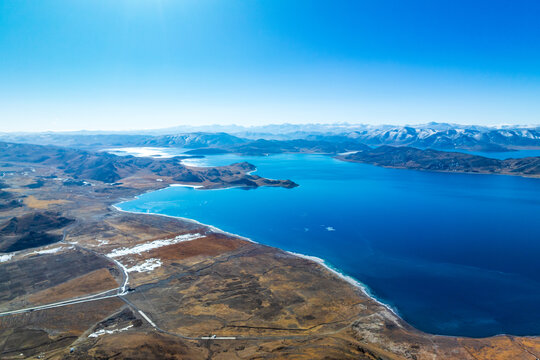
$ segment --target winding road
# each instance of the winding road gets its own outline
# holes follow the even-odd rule
[[[62,243],[72,246],[84,251],[90,252],[97,256],[101,257],[116,265],[122,274],[122,283],[119,287],[94,294],[53,303],[15,310],[0,312],[0,317],[21,314],[67,306],[112,298],[118,298],[124,302],[137,313],[151,326],[157,331],[162,333],[189,340],[268,340],[291,339],[303,339],[314,336],[322,336],[335,334],[351,326],[350,323],[337,330],[325,333],[298,335],[260,336],[219,336],[215,335],[194,337],[171,332],[161,328],[146,314],[124,296],[130,292],[128,287],[129,281],[129,274],[127,268],[117,260],[95,251],[81,246],[77,244],[65,242],[66,234],[64,230],[64,236],[61,242]]]

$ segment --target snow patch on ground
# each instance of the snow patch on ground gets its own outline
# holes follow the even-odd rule
[[[109,334],[117,333],[118,332],[122,332],[127,330],[133,327],[133,325],[129,325],[129,326],[120,329],[106,330],[102,329],[95,332],[89,335],[88,337],[91,337],[96,338],[102,335]]]
[[[140,254],[156,248],[176,244],[181,242],[194,240],[203,237],[203,236],[198,233],[194,234],[189,234],[179,235],[172,239],[156,240],[148,243],[140,244],[134,247],[130,248],[124,248],[116,249],[106,256],[113,258],[127,255],[136,254]]]
[[[3,262],[9,261],[13,256],[13,254],[8,254],[6,255],[0,255],[0,263]]]
[[[358,150],[354,150],[356,151],[350,151],[339,153],[338,154],[338,155],[343,156],[354,154],[359,153],[357,152],[361,152]]]
[[[63,249],[63,247],[58,247],[56,248],[48,249],[35,251],[30,254],[51,254],[56,253]]]
[[[150,258],[152,259],[147,259],[144,263],[137,265],[127,269],[127,272],[149,272],[163,265],[160,259]]]
[[[178,155],[176,154],[167,152],[167,149],[158,147],[126,147],[124,148],[117,148],[105,149],[104,151],[118,155],[132,155],[136,157],[141,157],[164,158],[171,158]]]

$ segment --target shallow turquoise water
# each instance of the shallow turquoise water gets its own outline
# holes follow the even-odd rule
[[[119,205],[124,210],[157,213],[190,218],[251,238],[255,241],[287,250],[323,258],[334,267],[366,284],[374,295],[397,310],[403,318],[417,328],[431,333],[468,336],[487,336],[502,333],[521,335],[540,334],[540,213],[540,180],[505,176],[434,173],[381,168],[369,165],[342,162],[323,155],[284,155],[266,157],[214,156],[196,161],[204,165],[223,165],[239,161],[249,161],[257,166],[259,175],[271,178],[291,179],[301,185],[296,189],[262,188],[251,190],[233,189],[210,191],[176,187],[142,195],[138,199]]]

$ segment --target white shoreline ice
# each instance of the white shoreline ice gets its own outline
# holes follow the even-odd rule
[[[131,200],[122,201],[117,204],[111,205],[111,207],[118,211],[128,213],[139,215],[150,214],[152,215],[165,217],[169,218],[178,219],[208,228],[213,232],[229,236],[236,237],[249,242],[257,243],[251,239],[241,235],[225,231],[216,227],[212,225],[202,223],[194,219],[187,218],[179,216],[175,216],[163,214],[147,212],[133,211],[124,210],[119,207],[123,203],[131,201],[134,199],[139,199],[139,196],[134,196]],[[169,187],[180,186],[187,187],[191,187],[197,189],[198,185],[178,184],[172,184],[167,187],[155,190],[151,190],[145,193],[165,190]],[[222,190],[234,188],[233,186],[229,188],[211,189],[209,190]]]
[[[229,236],[236,237],[249,242],[257,243],[251,239],[238,234],[231,233],[220,229],[212,225],[202,223],[196,220],[188,218],[163,214],[147,212],[130,211],[121,209],[116,204],[111,206],[118,211],[128,213],[139,215],[149,215],[160,216],[169,218],[178,219],[198,225],[208,228],[213,232]]]
[[[189,187],[195,189],[203,188],[203,186],[199,185],[195,185],[179,184],[172,184],[168,186],[171,187]]]
[[[326,263],[324,259],[314,256],[306,255],[289,251],[285,251],[288,253],[295,256],[309,260],[315,262],[319,264],[338,277],[352,285],[360,289],[364,294],[383,306],[393,313],[396,316],[400,317],[398,311],[387,304],[383,302],[370,293],[369,288],[364,284],[352,277],[341,272],[332,266]]]

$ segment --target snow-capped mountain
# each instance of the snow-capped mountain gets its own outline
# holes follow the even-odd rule
[[[369,145],[377,146],[381,145],[408,146],[423,148],[450,149],[461,149],[491,151],[502,151],[514,148],[533,147],[540,147],[540,132],[538,128],[525,129],[521,128],[507,129],[479,128],[442,128],[438,129],[435,127],[396,127],[389,129],[376,129],[353,132],[346,135]]]
[[[84,148],[124,146],[177,147],[194,148],[227,148],[253,143],[259,140],[272,140],[272,147],[281,147],[276,142],[283,142],[290,147],[297,140],[309,140],[318,148],[322,144],[325,149],[337,144],[340,149],[344,143],[355,148],[360,145],[376,146],[387,145],[447,150],[506,151],[514,149],[535,148],[540,149],[540,126],[493,126],[463,125],[443,123],[431,123],[420,125],[403,126],[350,124],[342,123],[340,124],[288,124],[245,127],[235,125],[230,127],[230,132],[217,131],[176,133],[172,131],[165,135],[150,134],[145,132],[125,134],[119,133],[106,134],[70,133],[6,134],[0,134],[0,138],[4,141],[33,143],[38,144],[52,144]],[[258,143],[267,147],[269,143]]]

